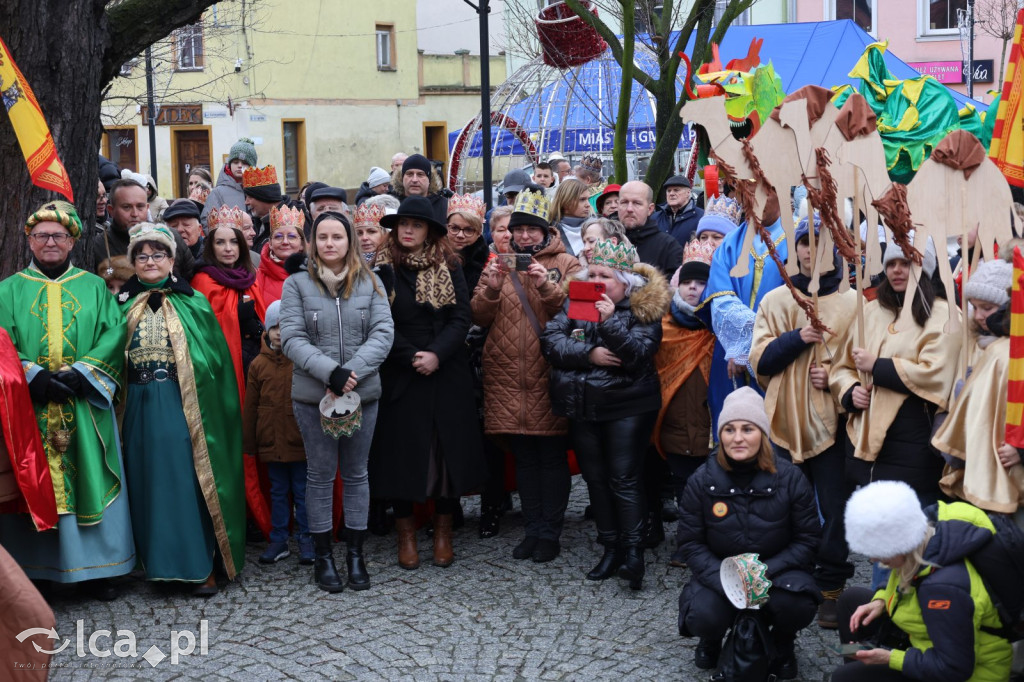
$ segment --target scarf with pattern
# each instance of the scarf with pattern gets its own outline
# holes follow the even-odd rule
[[[432,244],[418,254],[407,253],[402,256],[400,265],[416,272],[415,301],[420,304],[426,304],[436,310],[456,303],[455,292],[450,270],[445,263],[444,256],[438,244]],[[377,251],[375,258],[375,265],[393,265],[390,248],[382,248]]]

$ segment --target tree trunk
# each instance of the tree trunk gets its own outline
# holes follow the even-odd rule
[[[635,8],[632,12],[627,4],[623,5],[623,49],[618,110],[616,119],[613,149],[614,173],[615,179],[618,184],[624,184],[628,177],[626,153],[629,119],[630,104],[632,100],[633,82],[635,37]],[[629,4],[634,0],[628,0]]]
[[[63,0],[59,2],[5,2],[0,5],[0,31],[16,63],[34,92],[50,128],[59,155],[70,177],[79,213],[92,229],[97,190],[98,148],[101,134],[100,109],[102,98],[101,76],[103,55],[107,44],[106,22],[101,4],[91,0]],[[0,262],[0,280],[25,267],[29,259],[23,226],[31,211],[59,195],[33,186],[9,117],[0,114],[0,192],[5,199],[0,204],[0,250],[5,256]]]

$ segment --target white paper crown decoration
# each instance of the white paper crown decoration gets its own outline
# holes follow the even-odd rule
[[[769,598],[769,591],[772,586],[772,581],[767,578],[767,566],[759,560],[759,555],[755,553],[746,553],[724,559],[720,567],[720,578],[725,595],[734,606],[739,609],[756,609],[768,602]]]

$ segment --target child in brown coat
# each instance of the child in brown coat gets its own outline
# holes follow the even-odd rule
[[[244,452],[255,454],[266,464],[271,484],[271,520],[272,526],[268,548],[259,558],[260,563],[274,563],[290,556],[288,543],[291,508],[289,492],[294,503],[296,524],[298,528],[299,564],[312,565],[314,561],[313,545],[309,534],[305,504],[307,467],[303,442],[293,414],[291,392],[293,364],[282,352],[279,327],[280,301],[276,301],[267,308],[265,320],[266,331],[260,355],[252,363],[249,370],[243,416]]]

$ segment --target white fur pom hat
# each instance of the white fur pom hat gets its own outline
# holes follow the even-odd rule
[[[885,560],[909,553],[918,547],[926,534],[928,523],[917,496],[911,486],[899,481],[877,481],[859,489],[848,500],[845,513],[846,539],[851,551],[876,559]]]

